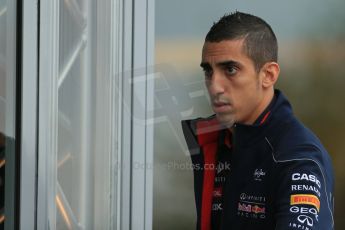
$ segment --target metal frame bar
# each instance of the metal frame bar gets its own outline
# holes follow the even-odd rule
[[[38,4],[37,0],[25,0],[23,3],[23,17],[22,58],[22,117],[21,126],[22,130],[21,137],[21,163],[20,200],[21,204],[20,209],[20,229],[35,229],[36,211],[36,183],[37,137],[37,93],[38,71],[37,67],[38,59],[38,49],[37,45],[38,37]]]
[[[124,10],[124,2],[118,0],[111,6],[112,10],[111,15],[112,31],[111,42],[112,46],[111,51],[112,60],[111,65],[111,75],[113,76],[112,87],[114,91],[112,95],[113,101],[112,114],[117,115],[113,117],[113,124],[117,124],[111,127],[114,140],[111,147],[113,155],[112,154],[111,162],[113,166],[112,171],[111,185],[112,187],[112,194],[115,194],[111,204],[111,222],[110,224],[112,229],[121,229],[122,217],[121,213],[123,205],[121,200],[123,187],[121,187],[122,181],[122,171],[120,166],[122,165],[122,126],[122,113],[123,109],[122,100],[123,80],[122,76],[124,66],[123,57],[123,38],[124,40],[123,32]]]
[[[120,177],[121,183],[120,208],[121,218],[120,229],[129,230],[133,230],[152,229],[153,175],[153,125],[148,122],[148,113],[153,110],[154,92],[154,81],[149,79],[150,74],[147,66],[152,66],[154,62],[154,0],[133,0],[131,1],[124,1],[123,33],[123,60],[121,98],[122,102],[121,129],[121,172]]]
[[[119,97],[115,94],[116,90],[115,80],[113,76],[114,64],[114,55],[118,55],[117,51],[113,53],[114,45],[118,41],[114,39],[114,31],[119,23],[115,18],[118,17],[115,5],[116,1],[98,1],[94,8],[97,10],[97,23],[93,28],[93,38],[98,35],[102,35],[92,40],[93,47],[95,48],[92,62],[96,64],[97,68],[93,71],[93,75],[97,76],[96,80],[95,109],[93,115],[95,119],[93,134],[95,145],[93,149],[103,153],[94,158],[94,186],[98,188],[94,192],[94,215],[95,217],[94,228],[105,229],[116,229],[116,215],[117,193],[116,186],[113,188],[117,181],[117,174],[115,161],[119,153],[116,148],[117,139],[115,130],[118,130],[119,124],[117,118],[120,112],[115,107],[118,103]],[[112,196],[111,202],[103,197],[109,197],[109,192]],[[115,212],[113,208],[115,205]]]
[[[79,174],[81,191],[80,189],[80,202],[79,206],[80,210],[79,217],[80,224],[84,230],[93,225],[92,211],[93,209],[93,203],[88,201],[94,199],[93,193],[94,193],[92,185],[94,181],[93,174],[92,157],[91,153],[92,141],[91,132],[92,134],[92,128],[90,125],[92,122],[91,98],[92,100],[91,89],[91,83],[93,67],[92,66],[92,54],[93,56],[92,47],[92,38],[93,28],[92,24],[94,15],[93,11],[94,7],[91,5],[96,2],[90,0],[86,0],[84,3],[85,8],[83,9],[86,20],[86,28],[81,33],[81,39],[86,41],[86,45],[81,55],[81,76],[83,76],[81,79],[81,115],[80,120],[81,128],[80,132],[81,136],[80,151],[80,167]],[[76,76],[70,76],[75,78]]]
[[[39,66],[39,75],[44,77],[39,78],[39,139],[38,152],[39,156],[38,161],[38,187],[37,192],[38,196],[37,203],[37,229],[45,229],[56,230],[56,202],[55,202],[57,191],[57,177],[56,170],[50,170],[57,167],[57,141],[58,129],[57,125],[58,121],[58,97],[59,55],[59,7],[60,1],[41,0],[40,3],[40,53],[40,62],[45,64]]]
[[[153,72],[146,71],[146,109],[146,152],[145,159],[147,165],[151,165],[151,168],[147,168],[146,176],[145,181],[145,191],[146,189],[144,200],[145,198],[145,229],[149,230],[153,228],[153,182],[154,148],[154,125],[149,121],[154,118],[149,116],[154,109],[154,77],[152,77]],[[146,69],[150,69],[150,71],[155,71],[153,67],[155,63],[154,51],[155,49],[155,0],[147,0],[147,6],[146,11],[147,17],[147,30],[146,53]]]
[[[120,121],[121,127],[120,127],[118,136],[121,136],[119,150],[120,148],[119,161],[118,160],[120,166],[118,184],[119,190],[119,196],[118,213],[119,217],[118,224],[118,229],[125,230],[130,230],[131,229],[131,170],[132,136],[132,109],[131,105],[132,97],[132,87],[130,83],[132,76],[132,30],[133,0],[130,1],[122,0],[123,12],[123,22],[121,30],[122,32],[122,62],[121,71],[119,75],[121,85],[119,86],[120,104],[120,112],[121,110]]]
[[[147,174],[150,169],[150,165],[146,158],[149,153],[147,151],[147,139],[150,138],[146,135],[148,127],[146,123],[147,99],[147,86],[149,82],[147,80],[147,32],[148,25],[147,16],[148,1],[134,0],[133,13],[133,59],[132,94],[132,153],[132,185],[131,198],[132,202],[131,223],[133,230],[140,229],[144,226],[146,227],[146,223],[145,214],[147,210],[145,206],[146,202],[146,193],[148,184],[146,184]],[[135,79],[139,77],[144,79]]]

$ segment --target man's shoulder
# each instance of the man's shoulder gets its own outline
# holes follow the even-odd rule
[[[286,122],[283,128],[278,128],[278,134],[274,136],[271,136],[272,141],[270,141],[270,137],[267,137],[267,140],[271,146],[273,152],[273,156],[277,162],[285,162],[301,160],[313,161],[324,166],[331,165],[331,161],[328,153],[319,139],[315,134],[315,133],[308,128],[301,122],[298,119],[294,118]]]
[[[216,116],[214,113],[213,115],[206,117],[201,117],[189,119],[183,120],[182,119],[181,123],[187,125],[192,128],[195,128],[198,123],[215,122],[217,122]]]
[[[220,130],[220,125],[215,115],[204,118],[198,118],[187,120],[181,120],[182,129],[188,148],[191,155],[196,155],[196,153],[200,153],[200,147],[213,143],[217,142]]]

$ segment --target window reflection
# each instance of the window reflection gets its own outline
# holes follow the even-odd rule
[[[16,105],[15,101],[16,87],[15,88],[16,70],[15,68],[16,64],[16,48],[15,44],[16,28],[16,1],[12,1],[0,0],[0,82],[0,229],[13,229],[15,221],[14,208],[15,210],[15,152],[14,140],[15,134],[15,121],[16,113],[15,109]]]

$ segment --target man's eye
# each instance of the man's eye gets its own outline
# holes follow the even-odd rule
[[[229,67],[227,67],[226,70],[226,74],[229,75],[235,75],[237,73],[237,69],[235,67],[231,66]]]
[[[208,69],[204,69],[204,71],[203,69],[204,75],[206,79],[210,79],[212,76],[212,70]]]

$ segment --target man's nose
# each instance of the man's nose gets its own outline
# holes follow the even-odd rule
[[[209,82],[208,88],[211,95],[218,95],[224,93],[225,87],[224,82],[224,78],[219,73],[215,72],[214,72]]]

